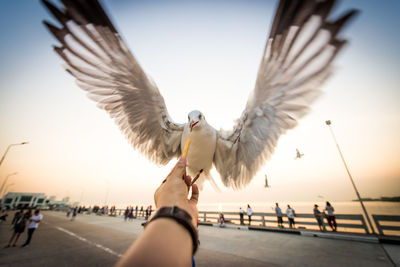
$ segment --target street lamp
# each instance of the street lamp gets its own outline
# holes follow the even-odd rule
[[[18,174],[18,172],[13,172],[15,173],[8,174],[5,179],[3,183],[2,184],[1,188],[0,189],[0,195],[1,197],[1,193],[4,191],[2,191],[4,187],[7,182],[8,178],[14,175]]]
[[[353,180],[352,176],[346,163],[340,148],[333,131],[331,126],[331,122],[332,121],[329,120],[325,121],[326,124],[329,128],[335,143],[341,158],[347,172],[352,184],[357,196],[362,208],[364,212],[369,225],[374,235],[375,234],[376,234],[371,222],[368,214],[366,209],[364,205],[361,197]]]
[[[105,196],[105,201],[104,206],[106,206],[108,201],[108,197],[110,189],[110,184],[108,179],[106,179],[107,187],[106,193]]]
[[[0,161],[0,167],[3,162],[9,150],[12,146],[23,145],[30,143],[28,142],[21,142],[23,143],[11,144],[7,147],[7,148]]]
[[[12,184],[8,184],[5,188],[4,192],[7,193],[8,191],[7,190],[11,187],[15,185],[14,183],[10,183]]]

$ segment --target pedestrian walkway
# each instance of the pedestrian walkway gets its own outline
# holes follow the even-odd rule
[[[330,239],[297,235],[291,235],[273,232],[267,232],[200,226],[199,231],[201,246],[195,258],[197,266],[341,266],[394,266],[393,261],[400,265],[400,246],[374,243]],[[0,266],[112,266],[143,230],[141,224],[144,220],[134,220],[130,222],[124,222],[122,218],[105,216],[87,215],[80,215],[72,222],[66,218],[64,213],[52,212],[44,212],[44,220],[35,234],[35,238],[29,248],[14,248],[0,249]],[[9,224],[2,223],[0,227],[0,245],[6,244],[11,233]]]

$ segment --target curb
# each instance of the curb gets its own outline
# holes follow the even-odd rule
[[[355,235],[341,234],[325,233],[321,233],[304,231],[300,231],[301,236],[316,237],[325,238],[341,240],[354,241],[372,243],[379,243],[379,239],[377,237],[371,236],[361,236]]]
[[[262,227],[252,226],[246,226],[225,224],[225,226],[221,227],[217,224],[206,222],[199,222],[198,225],[213,227],[223,228],[252,231],[256,231],[273,232],[279,233],[299,235],[307,237],[312,237],[327,238],[331,239],[352,241],[368,243],[380,243],[400,245],[400,239],[396,238],[380,236],[379,237],[375,236],[364,236],[347,234],[315,232],[311,231],[298,230],[294,229],[278,229]]]

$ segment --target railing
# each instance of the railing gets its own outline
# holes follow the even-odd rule
[[[385,235],[384,230],[385,232],[386,230],[389,235],[395,235],[399,233],[400,229],[400,216],[392,215],[372,215],[374,221],[380,235]],[[393,221],[394,222],[398,225],[393,225]],[[392,224],[392,225],[388,225],[388,224]]]
[[[338,232],[345,232],[371,234],[370,230],[366,223],[363,215],[359,214],[335,214],[338,230]],[[400,216],[394,215],[371,215],[374,221],[379,234],[379,235],[394,236],[400,236]],[[251,220],[251,226],[269,228],[277,228],[277,219],[275,213],[253,213]],[[297,229],[317,230],[319,229],[318,224],[313,214],[307,214],[303,213],[299,214],[296,213],[295,221]],[[199,211],[199,222],[208,223],[218,223],[220,212],[212,211]],[[240,225],[240,214],[237,212],[223,212],[226,223],[234,225]],[[123,217],[126,209],[116,209],[113,214],[108,213],[104,214],[96,213],[100,215],[119,216]],[[283,215],[284,227],[289,228],[288,220],[286,215]],[[145,218],[145,211],[142,212],[138,211],[137,217]],[[244,224],[249,225],[248,216],[244,213]],[[324,218],[324,228],[329,226],[326,218]],[[152,210],[152,214],[154,214],[156,210]]]
[[[363,215],[359,214],[336,214],[336,219],[338,231],[342,232],[359,233],[370,234],[370,230],[366,223]],[[391,235],[400,236],[400,216],[377,215],[373,215],[374,220],[380,235],[385,235],[384,230],[389,231]],[[275,213],[253,213],[251,220],[251,226],[256,226],[268,228],[277,228],[277,218]],[[298,229],[318,230],[318,224],[313,214],[296,214],[295,221],[297,230]],[[219,212],[211,211],[199,211],[199,221],[206,223],[217,223],[219,218]],[[225,222],[236,225],[240,225],[240,216],[238,212],[223,212],[225,220]],[[284,225],[287,229],[289,226],[287,216],[283,215]],[[244,216],[244,222],[247,226],[249,224],[248,217],[245,213]],[[326,218],[324,218],[324,227],[329,227]],[[392,225],[398,223],[397,227]],[[382,220],[384,224],[381,223]]]

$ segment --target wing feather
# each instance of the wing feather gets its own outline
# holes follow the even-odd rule
[[[247,185],[273,152],[280,136],[297,125],[299,119],[309,112],[311,104],[320,93],[320,87],[332,72],[332,62],[346,42],[337,37],[344,25],[356,14],[356,10],[351,10],[334,21],[327,21],[335,1],[331,0],[320,1],[316,0],[305,0],[301,1],[281,0],[277,8],[275,16],[260,65],[255,87],[249,98],[245,109],[231,131],[220,130],[218,135],[217,146],[214,158],[214,164],[225,186],[239,188]]]
[[[65,69],[75,78],[79,87],[86,91],[89,98],[97,102],[98,107],[107,111],[134,148],[146,155],[149,159],[158,164],[166,164],[171,159],[180,155],[180,139],[183,129],[183,125],[175,123],[170,118],[163,98],[154,82],[148,77],[127,47],[104,10],[97,0],[61,0],[64,6],[62,10],[52,4],[46,0],[42,1],[62,27],[57,27],[46,21],[44,23],[53,36],[60,42],[62,46],[55,46],[54,51],[66,62]]]

